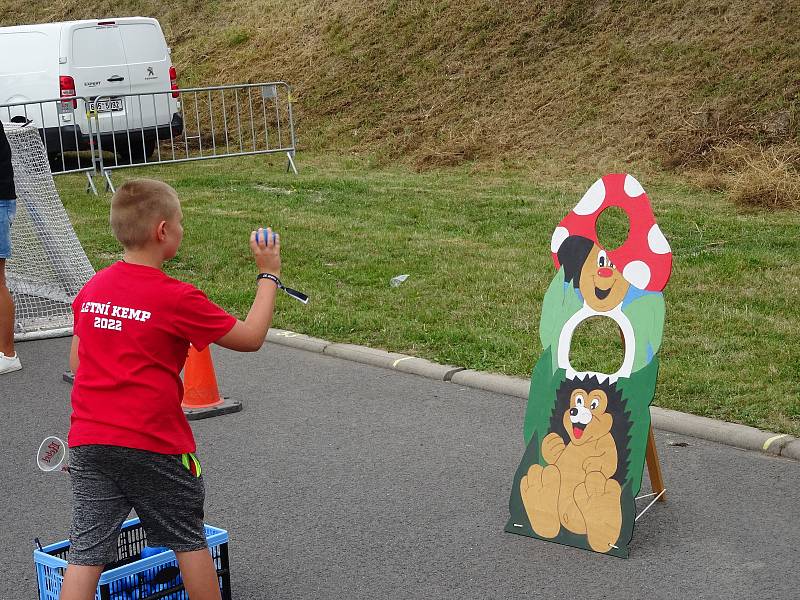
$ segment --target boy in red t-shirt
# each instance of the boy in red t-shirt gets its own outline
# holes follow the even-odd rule
[[[69,560],[60,598],[64,600],[91,600],[105,564],[117,560],[117,540],[122,522],[134,508],[146,532],[149,546],[165,546],[175,551],[185,587],[192,600],[220,599],[216,570],[206,543],[203,525],[204,487],[192,432],[181,408],[183,388],[180,376],[190,343],[200,351],[212,342],[237,351],[257,351],[262,345],[271,322],[280,269],[280,240],[269,229],[250,232],[250,245],[259,274],[255,299],[244,322],[223,311],[195,287],[167,276],[160,267],[175,256],[183,237],[181,208],[176,192],[164,182],[142,179],[126,182],[112,197],[110,223],[115,236],[125,249],[122,260],[97,273],[82,289],[73,303],[74,330],[69,364],[75,374],[69,442],[74,503]]]

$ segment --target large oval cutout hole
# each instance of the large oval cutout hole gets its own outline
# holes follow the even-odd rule
[[[606,317],[594,317],[580,323],[573,334],[570,346],[569,360],[572,367],[575,371],[582,372],[590,371],[608,374],[616,373],[621,367],[624,359],[624,346],[619,326],[613,319]]]
[[[596,224],[596,231],[600,245],[607,250],[614,250],[620,247],[628,238],[630,224],[628,216],[625,211],[617,207],[611,206],[602,211],[598,217]]]

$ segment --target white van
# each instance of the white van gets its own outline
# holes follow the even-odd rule
[[[51,160],[63,152],[89,148],[90,117],[95,133],[99,127],[103,151],[115,151],[120,159],[138,162],[152,154],[157,141],[178,137],[183,131],[176,72],[161,27],[156,19],[140,17],[97,19],[0,28],[0,120],[20,121],[31,120],[40,128]],[[8,105],[78,96],[88,99],[13,106]]]

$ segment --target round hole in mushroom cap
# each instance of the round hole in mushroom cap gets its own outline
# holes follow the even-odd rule
[[[627,213],[621,208],[614,206],[610,206],[602,211],[599,215],[595,226],[599,245],[606,250],[614,250],[623,245],[628,238],[630,227],[630,222]]]

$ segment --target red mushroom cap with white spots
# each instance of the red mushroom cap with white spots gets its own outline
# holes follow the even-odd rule
[[[627,240],[616,250],[606,250],[608,257],[629,283],[640,289],[651,291],[662,291],[669,279],[672,267],[672,256],[669,244],[656,223],[647,195],[638,181],[629,174],[608,174],[594,183],[571,212],[557,226],[551,238],[551,249],[556,268],[560,267],[556,252],[567,237],[575,235],[587,238],[602,247],[598,240],[596,226],[599,215],[608,207],[617,207],[625,212],[629,221],[629,232]]]

